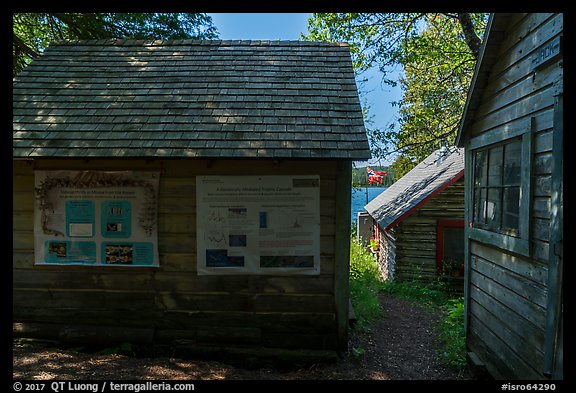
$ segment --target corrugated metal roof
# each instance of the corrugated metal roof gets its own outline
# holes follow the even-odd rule
[[[13,80],[13,157],[49,156],[54,157],[80,156],[95,157],[121,156],[130,157],[154,156],[169,157],[238,157],[367,159],[370,155],[348,44],[292,41],[216,41],[173,40],[165,41],[117,40],[57,41]]]
[[[369,203],[365,207],[368,213],[378,222],[379,226],[385,229],[394,225],[404,216],[411,213],[417,207],[432,195],[463,176],[464,172],[464,149],[452,147],[446,149],[444,154],[440,154],[444,149],[438,149]]]

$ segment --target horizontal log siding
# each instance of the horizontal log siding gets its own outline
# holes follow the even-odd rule
[[[474,241],[470,241],[469,285],[467,346],[482,358],[492,375],[502,378],[515,378],[538,379],[543,378],[544,344],[546,317],[549,242],[550,234],[552,138],[554,106],[554,97],[558,92],[558,85],[562,79],[562,68],[556,63],[543,68],[534,74],[530,72],[531,60],[541,46],[555,37],[562,31],[563,16],[548,14],[516,14],[511,24],[514,30],[508,33],[495,64],[472,130],[473,136],[510,130],[525,130],[532,133],[533,153],[531,166],[532,200],[530,204],[530,256],[522,256]]]
[[[411,281],[432,282],[438,278],[436,261],[437,241],[437,220],[464,220],[464,182],[463,177],[436,195],[420,207],[410,216],[396,226],[395,231],[396,270],[395,274],[398,280]]]
[[[337,337],[334,300],[335,213],[336,163],[331,161],[281,161],[215,160],[178,161],[110,160],[43,160],[34,163],[16,160],[13,166],[13,312],[14,322],[59,324],[64,332],[66,326],[99,325],[152,328],[156,341],[168,341],[178,338],[192,339],[199,344],[206,343],[254,344],[288,348],[331,349],[337,345]],[[196,271],[196,175],[228,175],[231,169],[241,175],[321,174],[321,274],[317,276],[197,276]],[[158,242],[159,246],[160,266],[156,268],[89,267],[83,266],[34,266],[33,218],[34,194],[34,167],[38,169],[103,170],[135,170],[160,169]]]

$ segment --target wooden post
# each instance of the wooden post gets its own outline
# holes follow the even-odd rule
[[[464,256],[465,260],[464,279],[464,327],[466,335],[466,342],[468,342],[468,336],[470,305],[470,289],[471,269],[470,246],[470,228],[473,217],[472,206],[473,208],[473,163],[472,154],[467,147],[465,150],[465,171],[464,180],[465,184],[464,205]]]
[[[369,181],[368,173],[367,171],[365,175],[366,179],[366,189],[365,187],[366,195],[366,206],[369,202],[368,185],[368,179]]]
[[[551,210],[549,256],[548,285],[547,312],[545,338],[545,353],[543,374],[549,378],[558,379],[563,379],[563,274],[563,159],[563,98],[560,94],[555,103],[553,142],[552,180],[551,191]]]
[[[337,328],[337,349],[343,351],[347,350],[348,333],[349,301],[349,274],[350,240],[351,198],[351,161],[338,161],[337,166],[336,180],[335,217],[335,256],[334,287],[335,308]]]

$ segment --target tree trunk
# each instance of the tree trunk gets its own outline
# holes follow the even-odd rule
[[[458,19],[462,28],[466,43],[471,50],[475,58],[478,59],[482,42],[480,38],[477,36],[469,13],[458,13],[457,16]]]

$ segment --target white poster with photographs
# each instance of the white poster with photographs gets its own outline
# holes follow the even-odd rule
[[[306,176],[198,176],[196,184],[197,210],[197,274],[320,274],[320,178],[316,174]]]
[[[110,171],[36,170],[35,175],[35,214],[34,221],[35,264],[62,265],[133,266],[159,266],[157,240],[157,204],[159,177],[159,171]]]

